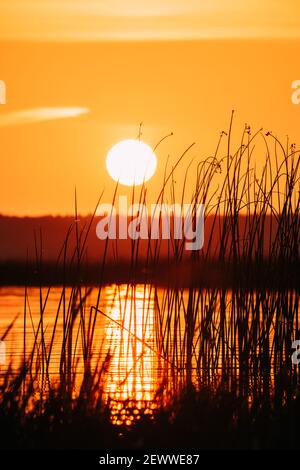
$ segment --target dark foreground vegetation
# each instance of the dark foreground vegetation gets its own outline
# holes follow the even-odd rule
[[[134,450],[157,449],[300,449],[299,435],[300,401],[299,397],[288,401],[283,405],[277,406],[262,398],[249,405],[246,397],[238,398],[234,392],[227,392],[221,387],[214,391],[204,388],[199,392],[194,389],[185,389],[176,400],[170,401],[168,407],[157,411],[152,417],[139,410],[140,419],[132,427],[116,426],[111,423],[109,406],[99,399],[91,406],[82,395],[76,400],[66,400],[59,390],[42,403],[37,401],[30,412],[25,412],[25,403],[19,400],[19,396],[15,389],[2,395],[0,414],[0,429],[1,449],[130,449]],[[128,403],[123,403],[130,414]]]
[[[299,152],[294,145],[282,145],[274,135],[260,131],[253,135],[246,125],[238,150],[232,151],[232,119],[228,132],[222,132],[214,155],[198,162],[191,204],[204,203],[211,220],[204,250],[184,255],[184,240],[169,240],[167,250],[167,263],[163,295],[159,296],[158,288],[146,274],[161,269],[160,241],[142,249],[138,239],[131,242],[128,284],[125,304],[133,305],[129,313],[120,300],[119,318],[112,319],[109,313],[105,316],[107,322],[113,321],[134,352],[137,344],[142,344],[141,354],[131,353],[129,366],[139,368],[142,356],[148,351],[160,362],[162,372],[153,401],[138,407],[134,400],[118,401],[117,412],[132,419],[130,425],[121,417],[117,426],[112,419],[111,397],[106,392],[107,375],[114,352],[113,348],[106,347],[104,357],[102,347],[95,343],[99,319],[104,315],[100,307],[107,271],[114,265],[114,284],[119,284],[120,265],[115,244],[115,262],[106,267],[110,241],[105,240],[97,268],[97,285],[94,289],[85,283],[86,245],[96,211],[87,225],[80,226],[75,203],[75,221],[70,228],[57,260],[61,275],[61,289],[53,322],[49,327],[47,311],[51,286],[43,288],[44,272],[42,236],[35,239],[36,258],[34,270],[39,282],[39,316],[37,324],[33,322],[29,306],[27,288],[32,276],[24,288],[23,343],[23,360],[19,369],[12,362],[1,375],[0,402],[0,444],[2,448],[248,448],[294,448],[299,446],[298,429],[300,417],[299,366],[291,361],[293,341],[300,339],[299,296],[299,239],[300,235]],[[139,337],[130,326],[135,324],[137,313],[135,309],[135,279],[142,268],[145,293],[142,297],[146,313],[151,296],[154,334],[150,345],[147,335],[147,313]],[[174,175],[186,156],[186,151],[166,174],[157,202],[163,203],[168,192],[176,202]],[[199,280],[201,265],[223,272],[215,283],[213,274],[207,287]],[[258,140],[263,147],[260,151],[261,170],[257,170],[253,157],[254,147]],[[143,185],[139,194],[133,188],[133,199],[145,202],[146,190]],[[189,171],[188,164],[180,198],[184,197]],[[13,322],[2,335],[3,341],[14,327]],[[72,233],[75,238],[75,248],[70,250],[69,241]],[[180,283],[172,277],[174,263]],[[89,299],[95,288],[97,294],[91,306]],[[242,213],[244,218],[242,227],[237,221]],[[181,282],[187,277],[186,265],[189,270],[189,282]],[[216,232],[218,243],[212,242]],[[211,184],[216,177],[219,184]],[[34,340],[28,341],[29,332]],[[71,279],[66,273],[72,270]]]

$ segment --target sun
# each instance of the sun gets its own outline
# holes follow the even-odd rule
[[[155,174],[157,163],[157,159],[155,154],[149,145],[139,140],[130,139],[121,141],[114,145],[107,154],[106,163],[106,167],[109,174],[113,180],[127,186],[140,185],[149,180]]]

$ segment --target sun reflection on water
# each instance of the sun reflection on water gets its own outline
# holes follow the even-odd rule
[[[124,424],[129,425],[134,421],[140,418],[141,412],[152,415],[157,406],[156,399],[156,394],[159,379],[157,371],[159,358],[154,348],[155,332],[155,307],[154,292],[150,286],[136,285],[122,285],[107,288],[107,294],[110,298],[110,302],[106,302],[106,308],[105,313],[108,317],[105,331],[107,344],[112,355],[108,371],[105,388],[107,398],[110,403],[112,420],[116,424]]]

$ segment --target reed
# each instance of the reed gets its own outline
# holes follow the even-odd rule
[[[13,375],[14,365],[10,364],[2,378],[1,404],[15,403],[18,419],[24,421],[24,412],[31,414],[38,390],[36,413],[43,417],[50,403],[59,402],[65,417],[75,409],[85,415],[97,411],[107,418],[106,405],[112,411],[113,396],[105,391],[108,372],[117,349],[113,338],[106,338],[106,344],[99,343],[98,331],[102,323],[114,324],[119,333],[119,372],[124,365],[126,372],[120,390],[137,369],[144,367],[143,358],[149,353],[159,373],[156,378],[157,388],[152,401],[159,404],[150,410],[147,398],[138,409],[138,415],[147,409],[152,417],[167,412],[172,407],[176,410],[185,390],[211,390],[212,403],[217,403],[221,395],[234,397],[247,406],[247,419],[253,422],[261,406],[279,409],[287,405],[291,407],[299,386],[299,367],[291,363],[292,341],[300,338],[299,323],[299,239],[300,233],[299,200],[299,151],[292,145],[284,147],[274,135],[260,130],[253,134],[246,124],[237,149],[233,148],[233,113],[228,130],[222,132],[213,155],[196,162],[196,170],[190,178],[192,162],[187,160],[192,145],[181,155],[169,170],[167,161],[162,188],[157,198],[157,203],[185,201],[187,185],[193,188],[191,202],[195,210],[198,203],[205,203],[206,237],[204,250],[187,255],[184,249],[185,240],[169,239],[167,250],[167,273],[178,272],[188,266],[189,286],[174,282],[172,275],[163,287],[149,282],[148,272],[160,269],[163,253],[161,240],[148,241],[145,257],[139,239],[132,240],[128,279],[134,279],[142,264],[145,275],[141,295],[142,309],[137,312],[136,285],[128,283],[125,294],[116,281],[113,302],[118,303],[119,318],[103,311],[102,304],[109,243],[114,244],[114,261],[117,279],[119,260],[118,242],[106,239],[103,254],[99,260],[99,272],[97,286],[84,285],[81,274],[87,269],[86,248],[100,198],[87,226],[80,226],[76,193],[74,219],[57,259],[57,265],[64,274],[55,316],[50,329],[47,325],[47,310],[51,289],[43,287],[42,235],[36,236],[36,268],[41,280],[39,288],[39,321],[34,325],[27,288],[25,286],[24,313],[23,361],[17,375]],[[132,396],[114,411],[114,422],[129,426],[133,413]],[[222,279],[208,288],[199,281],[199,273],[211,265],[215,266]],[[132,202],[147,203],[146,185],[132,188]],[[179,194],[175,181],[176,171],[185,171],[184,181]],[[132,409],[124,422],[119,412],[125,407]],[[76,236],[75,250],[69,251],[70,236]],[[261,169],[257,169],[256,145],[260,149]],[[73,272],[73,285],[67,286],[67,274]],[[29,351],[28,340],[29,329],[34,338]],[[242,415],[243,406],[238,407],[239,419]],[[227,275],[230,280],[229,285],[223,280]],[[119,189],[116,184],[114,201]],[[134,398],[134,387],[130,389]]]

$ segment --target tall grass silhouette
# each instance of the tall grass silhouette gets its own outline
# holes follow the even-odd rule
[[[67,234],[56,263],[64,274],[54,322],[50,330],[47,324],[47,309],[51,287],[45,289],[42,284],[43,263],[41,234],[36,235],[36,270],[41,276],[39,291],[39,321],[34,325],[27,288],[24,295],[24,315],[23,357],[18,369],[11,362],[2,376],[0,395],[2,416],[19,424],[42,417],[48,425],[55,414],[63,421],[98,417],[112,439],[117,438],[111,422],[132,428],[132,421],[139,427],[147,414],[163,430],[162,415],[178,425],[184,409],[187,420],[192,418],[186,400],[192,400],[196,416],[206,416],[204,403],[208,403],[216,422],[222,421],[222,413],[214,409],[223,399],[224,410],[228,409],[228,426],[232,426],[246,415],[248,427],[260,421],[262,410],[270,415],[285,406],[293,406],[299,385],[299,367],[291,362],[292,342],[300,338],[299,321],[299,237],[300,232],[299,203],[299,153],[294,144],[285,146],[271,133],[260,130],[253,134],[246,124],[237,150],[232,149],[232,114],[229,130],[221,133],[214,155],[197,162],[191,201],[194,221],[197,203],[205,204],[206,236],[204,250],[187,253],[184,248],[185,240],[172,237],[167,242],[167,272],[185,273],[187,264],[190,275],[188,284],[175,281],[171,274],[162,287],[152,282],[147,273],[161,270],[162,244],[161,239],[147,241],[146,255],[139,239],[130,241],[129,279],[135,279],[135,274],[142,266],[144,274],[143,295],[143,309],[138,329],[136,305],[131,300],[136,294],[134,283],[128,283],[121,301],[118,279],[119,252],[117,240],[106,240],[98,267],[97,286],[85,285],[82,280],[84,270],[88,269],[85,255],[88,237],[94,223],[101,196],[87,226],[80,226],[76,193],[74,221]],[[136,407],[134,396],[116,400],[118,405],[111,420],[113,396],[105,393],[108,370],[115,353],[115,343],[100,345],[97,331],[103,319],[120,331],[120,341],[127,341],[131,356],[130,366],[125,370],[124,383],[147,351],[154,356],[160,373],[152,400],[143,400],[143,406]],[[191,145],[170,169],[166,163],[163,185],[155,202],[159,204],[184,202],[192,164],[188,159]],[[120,298],[119,318],[102,310],[102,301],[109,243],[113,245],[116,277],[115,296]],[[199,279],[199,274],[211,266],[218,271],[218,281],[207,287]],[[147,187],[132,188],[132,202],[147,204]],[[150,297],[154,314],[152,336],[147,335]],[[178,171],[185,173],[180,195],[177,189],[175,178]],[[258,143],[261,148],[259,156],[262,162],[260,170],[256,169],[255,147]],[[72,234],[76,239],[76,249],[70,253],[69,241]],[[72,272],[73,284],[68,286],[68,272]],[[28,340],[28,330],[33,331],[33,342]],[[116,200],[119,188],[117,183],[112,203]],[[175,222],[172,214],[170,218],[173,227]],[[199,439],[205,439],[199,429]],[[14,325],[10,325],[4,337]]]

